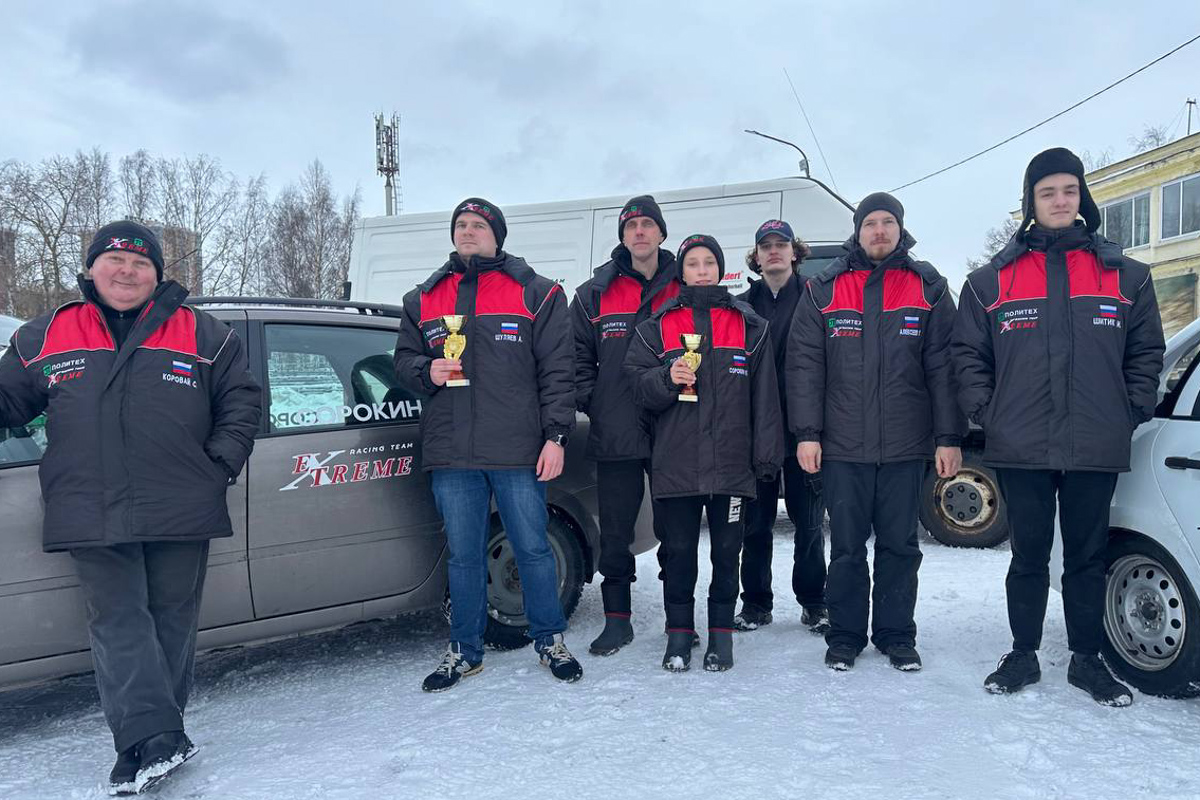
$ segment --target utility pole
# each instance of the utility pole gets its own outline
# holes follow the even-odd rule
[[[375,117],[376,137],[377,172],[385,177],[385,207],[387,216],[396,215],[397,195],[395,177],[400,172],[399,145],[399,132],[400,118],[394,112],[390,121],[386,121],[382,113],[376,113]]]
[[[1193,109],[1196,105],[1197,99],[1191,98],[1186,100],[1186,104],[1188,107],[1187,135],[1191,136],[1192,113]]]

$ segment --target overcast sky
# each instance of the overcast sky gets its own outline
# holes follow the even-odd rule
[[[810,154],[814,173],[854,203],[873,190],[889,189],[973,153],[1067,106],[1200,32],[1200,2],[964,2],[415,3],[123,0],[50,4],[42,0],[0,0],[6,35],[0,51],[0,157],[29,161],[97,146],[118,157],[143,147],[157,155],[211,154],[242,178],[265,171],[273,191],[296,179],[307,162],[320,157],[343,194],[362,187],[365,215],[383,214],[383,185],[374,172],[374,111],[401,113],[404,211],[436,211],[474,193],[505,205],[769,179],[798,173],[793,151],[741,132],[750,127],[794,140]],[[1199,42],[1074,112],[963,167],[898,193],[920,253],[959,283],[965,259],[979,253],[985,232],[1019,204],[1021,174],[1030,156],[1050,145],[1128,156],[1128,137],[1149,123],[1184,134],[1184,99],[1200,96]],[[826,169],[784,77],[789,70],[828,159]],[[790,220],[802,236],[805,221]]]

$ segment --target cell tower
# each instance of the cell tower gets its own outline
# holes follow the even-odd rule
[[[382,113],[377,113],[375,117],[376,139],[377,172],[385,177],[385,199],[386,215],[391,216],[396,214],[400,205],[397,201],[399,181],[394,179],[400,172],[399,139],[400,117],[394,113],[388,122]]]

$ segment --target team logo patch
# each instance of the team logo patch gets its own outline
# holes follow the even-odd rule
[[[80,358],[54,363],[43,367],[43,374],[47,379],[47,388],[55,386],[81,377],[86,366],[86,359]]]
[[[1121,328],[1123,323],[1120,318],[1117,306],[1109,304],[1099,304],[1097,314],[1092,320],[1094,326]]]
[[[837,338],[848,337],[861,338],[862,334],[862,320],[858,318],[840,318],[830,317],[827,321],[827,326],[830,338]]]
[[[916,316],[906,316],[904,318],[904,323],[899,333],[904,336],[921,336],[920,318]]]
[[[747,357],[742,354],[734,354],[732,357],[732,365],[729,369],[729,373],[737,375],[748,376]]]
[[[601,339],[618,338],[623,338],[627,336],[628,332],[628,324],[627,320],[620,319],[604,320],[601,326]]]
[[[104,250],[124,250],[136,252],[145,255],[149,255],[149,248],[142,239],[138,238],[132,239],[116,237],[111,237],[109,242]]]
[[[1028,308],[1014,309],[1000,313],[998,319],[1000,326],[999,334],[1003,334],[1016,331],[1033,329],[1038,327],[1039,311],[1037,307],[1026,307]]]

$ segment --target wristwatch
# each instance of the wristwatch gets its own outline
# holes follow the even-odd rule
[[[557,434],[548,438],[548,441],[558,445],[564,448],[567,446],[568,440],[568,434]]]

